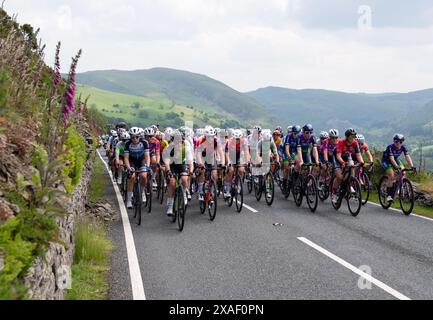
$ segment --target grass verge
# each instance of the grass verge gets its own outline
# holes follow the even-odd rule
[[[113,246],[108,238],[106,226],[103,221],[93,218],[82,218],[77,223],[75,238],[75,248],[74,263],[72,267],[72,287],[67,293],[66,300],[107,300],[109,287],[108,278],[108,273],[110,269],[110,254]],[[94,172],[90,186],[89,197],[89,202],[95,202],[103,200],[105,192],[104,171],[104,166],[100,159],[97,157],[94,164]]]
[[[72,267],[72,288],[68,291],[67,300],[104,300],[108,299],[108,291],[109,287],[107,279],[109,268],[109,256],[112,249],[112,245],[107,236],[106,228],[103,222],[95,219],[88,218],[78,221],[78,226],[76,232],[74,263]]]
[[[427,217],[432,218],[433,218],[433,208],[429,207],[421,206],[417,204],[414,205],[413,213]],[[369,201],[379,204],[380,204],[378,196],[378,194],[374,192],[370,193]],[[401,210],[400,206],[398,201],[391,206],[396,209]]]

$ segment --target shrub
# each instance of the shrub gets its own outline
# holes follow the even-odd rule
[[[67,131],[68,137],[65,142],[63,146],[67,149],[66,154],[61,157],[61,160],[66,164],[63,169],[62,172],[65,179],[65,187],[68,194],[72,194],[73,189],[78,183],[81,177],[82,171],[86,158],[86,146],[84,140],[78,132],[74,125],[68,128]]]

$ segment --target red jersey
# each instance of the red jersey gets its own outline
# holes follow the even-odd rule
[[[339,140],[337,144],[337,154],[340,153],[343,157],[347,157],[353,154],[354,155],[360,153],[360,150],[358,142],[355,140],[350,144],[348,146],[346,138],[345,140]]]

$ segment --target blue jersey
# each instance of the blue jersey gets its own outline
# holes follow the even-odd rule
[[[315,135],[309,135],[311,136],[307,139],[305,139],[303,133],[299,133],[297,137],[297,148],[300,147],[301,147],[303,155],[309,152],[310,150],[310,146],[314,148],[315,146],[316,148],[316,140],[314,136]]]
[[[126,157],[126,155],[133,159],[139,159],[144,158],[145,153],[149,153],[149,145],[147,141],[143,139],[140,139],[139,143],[135,144],[130,140],[125,144],[124,154]]]
[[[291,154],[296,153],[297,148],[298,144],[298,138],[297,136],[293,137],[293,134],[288,134],[285,139],[284,145],[284,149],[288,144],[289,148],[289,151]]]
[[[406,156],[406,155],[410,155],[409,154],[408,150],[405,145],[402,145],[400,149],[397,149],[394,144],[392,144],[388,146],[383,154],[382,161],[382,163],[389,163],[389,157],[392,156],[393,156],[396,161],[397,161],[399,157],[403,154]]]

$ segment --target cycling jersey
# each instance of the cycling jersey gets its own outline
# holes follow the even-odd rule
[[[148,141],[149,145],[149,149],[150,155],[151,157],[155,157],[156,155],[160,153],[160,144],[159,140],[155,137],[151,137]]]
[[[233,142],[233,138],[229,138],[226,142],[225,149],[226,156],[232,152],[236,152],[236,164],[240,164],[241,160],[241,151],[243,151],[243,148],[247,146],[247,139],[242,138],[237,140],[235,144],[231,143]],[[242,162],[246,162],[246,159],[242,159]]]
[[[202,157],[203,159],[206,163],[207,165],[206,159],[205,159],[207,155],[207,138],[206,136],[202,136],[197,139],[196,143],[196,147],[197,151],[202,153]],[[216,136],[212,138],[210,143],[212,144],[212,139],[213,141],[213,150],[213,155],[215,162],[219,163],[222,161],[221,160],[217,151],[218,147],[220,146],[218,138]]]
[[[409,155],[408,149],[407,149],[405,145],[402,145],[400,149],[397,149],[394,144],[392,144],[388,146],[383,154],[382,161],[382,163],[388,163],[390,164],[389,158],[391,157],[389,156],[393,156],[396,161],[397,161],[399,157],[403,154],[406,156]]]
[[[181,147],[173,141],[173,142],[169,144],[170,152],[170,156],[173,161],[172,162],[173,165],[185,165],[191,163],[193,160],[193,146],[189,143],[190,142],[186,140],[182,142]],[[179,159],[177,152],[181,151],[181,155]]]
[[[129,159],[139,159],[144,158],[145,153],[149,153],[149,145],[147,141],[143,139],[140,139],[138,144],[134,144],[131,140],[126,142],[124,150],[124,155],[128,155]]]
[[[297,137],[297,148],[300,147],[301,147],[302,151],[303,154],[308,153],[309,153],[311,146],[312,148],[316,147],[316,141],[314,135],[312,135],[308,138],[305,138],[303,133],[299,133]]]
[[[352,154],[355,155],[360,153],[359,143],[355,140],[350,144],[348,146],[347,142],[347,138],[343,140],[339,140],[337,144],[337,153],[341,154],[344,161],[348,161],[352,156]]]
[[[274,141],[274,140],[271,139],[269,142],[270,146],[269,147],[270,152],[271,152],[275,155],[277,152],[277,147]],[[262,157],[263,155],[263,150],[262,146],[263,144],[263,140],[260,140],[257,144],[258,154],[259,152],[259,157]]]
[[[292,158],[296,157],[297,153],[298,140],[297,135],[293,136],[293,134],[290,134],[286,136],[284,144],[284,149],[288,144],[289,148],[289,151],[290,155]],[[285,158],[287,157],[287,156],[285,152],[284,153],[285,157],[284,160],[289,160]]]
[[[335,153],[337,149],[337,143],[333,144],[331,144],[329,138],[322,143],[320,150],[320,151],[322,154],[327,153],[328,157],[328,161],[331,161],[331,158],[335,156]]]
[[[125,142],[123,141],[119,141],[116,146],[115,151],[116,151],[116,155],[118,155],[120,159],[123,159],[124,155],[125,146]]]

